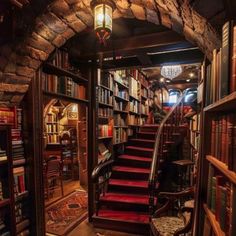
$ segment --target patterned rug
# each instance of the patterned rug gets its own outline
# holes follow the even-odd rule
[[[46,224],[46,232],[52,234],[61,236],[65,236],[68,233],[81,222],[87,217],[87,193],[84,191],[76,191],[57,201],[48,207],[47,207],[45,212]]]

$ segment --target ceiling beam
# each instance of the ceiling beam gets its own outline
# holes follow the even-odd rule
[[[72,49],[73,56],[78,58],[82,61],[91,59],[96,58],[99,53],[103,53],[104,57],[123,56],[129,56],[137,54],[141,54],[145,52],[155,52],[167,50],[181,49],[191,47],[193,46],[185,40],[185,38],[172,31],[168,30],[168,31],[161,32],[144,35],[136,36],[132,36],[132,37],[113,40],[108,40],[106,46],[102,46],[100,45],[96,48],[97,45],[91,43],[85,42],[78,42],[77,45],[79,46],[74,46]]]
[[[166,52],[162,53],[149,55],[153,67],[158,66],[160,66],[164,64],[186,64],[201,63],[204,57],[203,53],[198,49],[197,48],[193,48],[191,49],[180,51],[175,51],[166,53]],[[144,68],[149,66],[143,66],[137,56],[132,56],[134,57],[128,57],[114,60],[104,61],[103,62],[103,68],[106,69],[131,68],[133,67],[138,68],[136,67]],[[82,67],[86,65],[89,66],[90,62],[83,63],[79,61],[74,58],[74,63],[75,63],[80,67]]]
[[[145,53],[146,54],[141,54],[137,55],[137,57],[140,62],[143,66],[152,66],[152,62],[149,56]]]

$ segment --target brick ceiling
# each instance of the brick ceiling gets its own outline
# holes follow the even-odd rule
[[[1,45],[0,52],[0,104],[7,106],[19,103],[23,97],[34,74],[43,61],[45,61],[53,50],[65,44],[70,38],[88,27],[92,27],[93,22],[93,18],[90,6],[90,0],[58,0],[50,1],[35,0],[29,5],[19,11],[18,15],[22,16],[19,21],[19,27],[16,25],[16,33],[22,29],[21,38],[16,38]],[[222,22],[226,17],[224,10],[220,10],[221,18],[216,14],[207,20],[197,13],[201,7],[202,0],[195,1],[185,0],[116,0],[116,9],[114,13],[114,18],[134,18],[162,25],[185,36],[187,40],[196,45],[210,58],[213,49],[220,46],[220,38],[216,31],[218,25],[214,28],[209,22],[218,17],[220,19],[216,22]],[[212,8],[210,3],[208,8]]]

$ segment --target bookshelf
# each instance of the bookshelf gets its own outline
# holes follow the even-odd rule
[[[236,235],[236,227],[235,223],[236,209],[236,175],[235,144],[236,114],[235,110],[236,100],[236,92],[234,75],[231,68],[235,67],[235,61],[233,55],[233,48],[236,44],[236,27],[231,21],[224,24],[222,32],[222,48],[213,51],[213,59],[211,63],[204,63],[204,97],[203,101],[204,105],[202,118],[204,123],[202,132],[203,140],[201,150],[202,150],[200,163],[202,176],[199,182],[199,190],[201,193],[200,203],[199,226],[205,217],[205,221],[199,234],[205,235],[210,230],[210,235],[227,235],[231,236]],[[225,58],[225,60],[220,59]]]
[[[109,159],[117,149],[122,150],[129,137],[134,136],[139,129],[140,125],[144,124],[148,116],[150,97],[152,100],[153,92],[148,90],[149,83],[143,73],[136,69],[128,70],[112,70],[108,71],[99,69],[98,72],[97,100],[98,118],[97,126],[98,130],[98,150],[99,162],[107,158],[108,155]]]
[[[0,213],[0,235],[30,235],[30,217],[31,211],[28,206],[29,202],[28,180],[28,176],[27,172],[28,166],[27,160],[25,156],[24,142],[24,138],[22,133],[23,127],[23,119],[22,108],[10,108],[12,114],[8,113],[11,117],[14,113],[11,124],[0,124],[0,161],[0,184],[0,204],[1,208]]]

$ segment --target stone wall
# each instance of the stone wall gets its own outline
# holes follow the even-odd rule
[[[60,47],[69,39],[77,33],[88,27],[91,27],[93,23],[93,18],[90,6],[90,0],[55,0],[49,5],[44,13],[36,18],[34,29],[24,41],[14,45],[6,45],[0,49],[0,105],[5,106],[14,105],[20,102],[28,88],[30,81],[38,67],[45,61],[53,50]],[[127,18],[135,18],[148,21],[157,24],[161,24],[185,36],[187,40],[196,45],[210,58],[212,51],[215,47],[219,47],[220,43],[219,37],[210,24],[193,10],[189,4],[189,0],[116,0],[117,7],[114,13],[114,18],[124,17]]]

